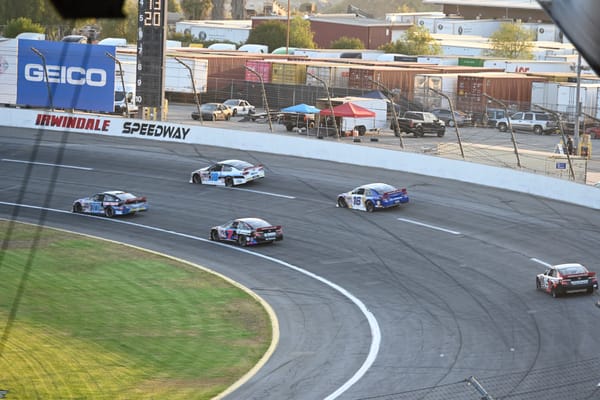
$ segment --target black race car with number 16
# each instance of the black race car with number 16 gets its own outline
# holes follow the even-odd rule
[[[212,227],[210,231],[210,239],[214,241],[226,241],[235,242],[241,246],[255,245],[263,243],[272,243],[283,239],[282,227],[278,225],[273,225],[266,221],[258,218],[239,218],[228,222],[222,225]]]

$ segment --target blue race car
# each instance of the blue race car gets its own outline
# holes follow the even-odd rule
[[[240,218],[228,222],[222,225],[212,227],[210,231],[210,239],[214,241],[226,241],[235,242],[241,246],[255,245],[262,243],[271,243],[283,240],[283,236],[282,227],[278,225],[272,225],[268,222],[259,218]]]
[[[338,195],[337,202],[337,206],[341,208],[349,208],[372,212],[376,209],[380,209],[399,206],[401,204],[408,203],[409,199],[406,188],[399,189],[384,183],[372,183],[357,187],[351,191]]]
[[[203,168],[193,171],[190,176],[189,183],[198,183],[210,185],[227,186],[232,186],[244,184],[255,180],[265,178],[265,172],[263,164],[254,165],[245,161],[237,160],[224,160]]]
[[[103,215],[110,218],[117,215],[126,215],[148,210],[148,205],[146,197],[139,197],[131,193],[120,191],[105,191],[107,192],[98,193],[91,196],[75,200],[72,206],[72,212],[77,213],[86,213],[90,214]]]

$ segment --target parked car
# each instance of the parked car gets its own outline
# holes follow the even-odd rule
[[[532,132],[538,135],[556,133],[558,128],[558,123],[555,117],[551,114],[543,112],[530,111],[526,112],[516,112],[509,117],[512,128],[516,131],[521,131]],[[506,132],[508,129],[508,122],[507,118],[502,118],[497,121],[496,126],[501,132]]]
[[[439,137],[443,137],[445,133],[445,123],[432,113],[428,112],[414,111],[406,111],[402,118],[398,118],[397,123],[399,132],[405,132],[411,134],[415,137],[422,137],[426,134],[434,134]],[[394,121],[392,121],[390,129],[394,130]],[[397,137],[400,133],[395,133]]]
[[[255,107],[246,100],[240,99],[229,99],[225,101],[224,100],[223,104],[229,107],[232,111],[232,116],[241,115],[246,115],[255,113]]]
[[[63,42],[76,43],[85,44],[89,43],[88,37],[83,35],[66,35],[68,36],[64,36],[61,40]]]
[[[243,184],[259,179],[264,178],[265,174],[264,168],[262,164],[254,165],[245,161],[237,160],[224,160],[203,168],[193,171],[190,177],[190,183],[197,183],[222,186],[231,186]]]
[[[202,120],[212,121],[221,120],[229,120],[233,114],[233,111],[227,106],[222,103],[205,103],[200,106],[200,114],[196,109],[191,115],[193,120],[199,120],[201,114]]]
[[[72,208],[72,212],[77,213],[86,213],[98,215],[103,215],[110,218],[117,215],[125,215],[148,210],[148,204],[146,198],[134,195],[134,194],[118,190],[108,191],[95,194],[91,196],[78,199],[73,202]]]
[[[506,113],[504,109],[490,108],[488,108],[484,116],[483,124],[488,127],[496,127],[498,120],[502,119],[506,117]]]
[[[339,194],[337,198],[337,207],[344,208],[349,208],[372,212],[376,209],[380,209],[399,206],[401,204],[407,203],[409,199],[406,188],[399,189],[391,185],[383,183],[372,183],[364,185],[358,187],[349,192]]]
[[[584,265],[577,263],[569,263],[550,266],[544,273],[536,275],[536,288],[544,291],[552,295],[552,297],[557,297],[564,294],[578,292],[585,292],[591,295],[595,289],[598,289],[598,283],[595,272],[590,272]]]
[[[257,218],[239,218],[230,221],[222,225],[211,227],[209,238],[214,241],[227,241],[234,242],[241,246],[255,245],[263,243],[271,243],[283,240],[283,234],[281,225],[273,225],[263,219]]]
[[[432,113],[445,123],[445,125],[450,127],[454,127],[454,122],[455,120],[458,126],[472,125],[472,119],[470,115],[461,111],[454,110],[454,119],[452,117],[452,111],[448,109],[434,109],[430,111]]]

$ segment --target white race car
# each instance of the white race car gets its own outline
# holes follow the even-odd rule
[[[241,160],[224,160],[203,168],[193,171],[190,177],[190,183],[197,183],[222,186],[232,186],[244,184],[259,179],[264,178],[265,174],[263,165],[259,164],[255,165]]]

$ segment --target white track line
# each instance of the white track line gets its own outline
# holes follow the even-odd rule
[[[461,232],[451,230],[436,226],[420,222],[413,220],[402,218],[398,218],[399,221],[401,221],[421,226],[436,230],[437,230],[455,235],[461,235]]]
[[[39,162],[34,162],[22,160],[8,159],[2,159],[2,161],[7,162],[20,163],[25,164],[38,165],[65,168],[83,170],[91,171],[93,168],[75,166],[60,164],[45,163]]]
[[[228,189],[243,191],[272,196],[290,199],[295,199],[295,197],[293,196],[285,195],[274,193],[261,191],[243,188],[232,187]]]
[[[322,277],[311,272],[276,258],[268,256],[245,249],[211,241],[207,239],[178,232],[116,219],[109,219],[105,217],[94,216],[83,214],[75,214],[78,216],[92,218],[97,218],[107,222],[118,223],[134,226],[140,228],[151,230],[222,246],[231,250],[238,251],[264,259],[293,270],[318,281],[337,291],[347,298],[357,306],[366,318],[369,324],[372,337],[370,348],[366,358],[361,366],[350,379],[323,400],[333,400],[339,397],[361,379],[375,361],[378,354],[381,343],[381,331],[378,323],[375,317],[361,300],[342,287]],[[33,209],[56,212],[66,214],[72,214],[72,212],[68,211],[36,206],[27,205],[5,202],[0,202],[1,205],[5,205]]]

